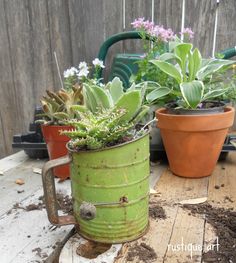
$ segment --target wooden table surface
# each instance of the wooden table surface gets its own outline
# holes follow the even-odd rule
[[[51,262],[54,257],[54,252],[67,237],[73,226],[67,226],[58,228],[54,227],[49,223],[45,209],[28,211],[23,209],[31,204],[37,204],[40,202],[39,198],[43,195],[41,175],[40,174],[41,169],[46,160],[37,160],[29,159],[26,154],[22,151],[1,160],[0,161],[0,242],[0,263],[6,263]],[[56,186],[59,191],[65,194],[70,194],[70,181],[67,180],[60,184],[56,179]],[[25,182],[22,185],[16,184],[16,179],[21,179]],[[14,208],[16,204],[20,208]]]
[[[71,234],[73,226],[65,226],[58,228],[53,227],[48,221],[45,209],[28,211],[23,208],[30,204],[38,204],[43,193],[40,171],[46,160],[37,160],[29,159],[22,151],[1,160],[0,161],[0,195],[1,199],[0,206],[0,263],[54,262],[60,247],[68,238]],[[234,152],[229,154],[226,161],[218,163],[211,177],[199,179],[187,179],[174,176],[169,170],[165,164],[151,164],[150,188],[155,189],[156,193],[151,195],[151,201],[154,201],[163,206],[167,216],[166,220],[150,220],[150,228],[148,232],[140,242],[144,241],[154,248],[158,256],[156,262],[201,262],[201,252],[194,253],[194,261],[189,260],[189,252],[185,251],[179,253],[175,253],[167,249],[168,244],[174,244],[179,242],[182,236],[185,243],[203,244],[205,242],[211,242],[214,238],[214,233],[210,226],[206,223],[204,218],[195,217],[189,214],[181,208],[178,204],[185,200],[198,200],[198,198],[204,198],[215,206],[232,207],[236,210],[236,153]],[[67,180],[60,184],[56,178],[56,187],[58,191],[64,194],[70,194],[70,180]],[[120,255],[116,262],[126,262],[126,256],[129,250],[135,243],[131,242],[123,245]],[[25,182],[22,185],[16,184],[16,179],[21,179]],[[221,185],[222,183],[226,186],[220,189],[216,189],[214,185]],[[225,195],[235,202],[225,202]],[[140,262],[137,259],[132,262]]]

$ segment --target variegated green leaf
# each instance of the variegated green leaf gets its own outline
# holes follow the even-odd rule
[[[146,95],[146,98],[149,103],[150,103],[158,99],[167,95],[171,92],[171,89],[167,87],[161,87],[157,88],[152,91]]]
[[[204,86],[203,82],[194,80],[196,81],[189,82],[185,82],[180,84],[180,87],[182,95],[185,101],[190,108],[196,108],[199,103],[201,102],[203,95],[204,90]]]
[[[188,77],[189,81],[190,81],[194,80],[196,77],[196,75],[201,66],[201,59],[202,61],[201,55],[198,49],[196,47],[193,52],[192,54],[190,51],[189,56],[189,62],[188,66],[189,72],[189,79]]]
[[[176,79],[177,82],[180,83],[182,82],[182,75],[180,71],[173,65],[170,63],[163,61],[153,60],[149,61],[154,64],[156,66],[161,70],[167,74],[175,79]]]
[[[174,53],[179,59],[179,61],[177,61],[181,68],[183,75],[185,74],[186,67],[186,63],[187,57],[189,53],[192,48],[192,44],[188,43],[184,43],[177,45],[174,49]]]
[[[212,90],[206,93],[203,98],[204,100],[208,100],[212,99],[216,97],[218,97],[226,93],[228,89],[224,88],[222,89],[220,89]]]
[[[211,76],[214,73],[218,71],[224,67],[224,66],[228,66],[233,64],[236,62],[234,61],[229,60],[215,59],[211,59],[206,65],[199,70],[197,74],[197,78],[200,80],[204,80],[207,76]]]

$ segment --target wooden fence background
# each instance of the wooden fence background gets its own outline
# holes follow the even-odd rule
[[[39,104],[39,99],[44,93],[46,89],[59,89],[59,84],[53,52],[56,51],[61,71],[84,60],[89,62],[96,57],[100,46],[106,38],[115,33],[131,29],[130,23],[137,17],[154,18],[155,22],[172,28],[179,33],[181,26],[181,18],[182,0],[0,0],[0,157],[10,154],[12,150],[11,146],[13,134],[26,132],[30,121],[32,120],[34,107]],[[210,56],[212,52],[213,32],[215,18],[216,0],[186,0],[186,13],[185,26],[192,27],[195,33],[194,43],[199,47],[205,56]],[[236,29],[235,25],[236,9],[236,0],[220,0],[216,47],[217,51],[236,45]],[[115,44],[110,51],[110,55],[119,52],[137,52],[140,45],[134,40]],[[111,59],[107,59],[110,64]]]

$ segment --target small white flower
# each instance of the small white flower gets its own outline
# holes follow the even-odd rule
[[[85,62],[80,62],[78,68],[81,69],[88,68],[87,63]]]
[[[78,71],[77,75],[79,78],[83,77],[87,77],[89,73],[88,66],[86,62],[80,62],[78,68],[79,66],[79,73]]]
[[[77,73],[78,75],[78,69],[74,68],[76,67],[72,67],[69,69],[65,70],[63,74],[65,79],[66,78],[76,75]]]
[[[87,77],[89,73],[89,72],[88,68],[82,68],[77,75],[79,78],[83,77]]]
[[[97,58],[95,58],[92,62],[95,67],[98,66],[102,68],[106,68],[105,67],[102,60],[100,60]]]

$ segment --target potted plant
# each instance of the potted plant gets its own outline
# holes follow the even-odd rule
[[[73,86],[71,90],[62,89],[57,92],[47,91],[47,97],[45,95],[41,101],[42,107],[44,113],[39,115],[44,118],[40,122],[42,123],[41,128],[45,142],[46,142],[49,156],[50,160],[58,158],[67,154],[66,143],[70,140],[66,135],[61,135],[59,131],[64,129],[68,130],[70,127],[64,123],[66,119],[74,117],[74,113],[71,108],[72,105],[83,102],[82,89],[83,88],[79,87]],[[64,165],[53,170],[54,175],[62,180],[66,179],[70,176],[69,165]]]
[[[59,225],[66,224],[75,224],[80,234],[86,238],[96,241],[108,243],[118,243],[136,239],[145,233],[148,225],[149,174],[149,136],[147,130],[136,125],[139,121],[148,111],[148,107],[142,107],[142,95],[141,90],[134,90],[132,86],[125,94],[117,78],[103,87],[92,83],[84,85],[84,92],[85,106],[72,106],[78,118],[68,120],[67,124],[74,127],[73,130],[62,131],[62,134],[72,138],[68,144],[69,156],[61,159],[50,161],[43,168],[43,182],[48,216],[51,223]],[[74,215],[70,216],[58,217],[55,199],[55,189],[52,185],[54,181],[50,172],[52,168],[69,162],[71,162],[71,180]]]
[[[73,110],[72,106],[77,105],[84,105],[83,86],[86,83],[95,84],[100,82],[97,78],[97,73],[100,68],[104,67],[103,62],[97,59],[93,59],[93,68],[89,67],[86,62],[80,62],[78,68],[72,67],[64,71],[64,81],[63,85],[64,87],[57,92],[47,91],[47,96],[44,96],[41,102],[44,113],[39,115],[45,119],[38,121],[42,123],[41,129],[47,146],[49,154],[50,160],[55,159],[65,155],[68,153],[66,145],[70,138],[65,135],[60,134],[60,131],[65,129],[67,130],[72,127],[66,125],[67,120],[75,118],[77,116]],[[69,165],[64,165],[53,170],[54,175],[62,179],[63,180],[69,177],[70,175]],[[89,73],[91,68],[91,74]],[[91,75],[91,78],[88,76]]]
[[[229,127],[233,124],[234,116],[234,109],[221,102],[222,97],[227,98],[232,90],[235,86],[224,84],[223,79],[227,71],[234,61],[218,59],[202,59],[200,52],[196,47],[194,51],[191,43],[177,43],[173,42],[170,51],[161,55],[158,59],[149,61],[154,65],[167,74],[175,79],[178,84],[177,86],[169,87],[159,86],[155,92],[163,93],[163,89],[167,93],[175,97],[175,100],[164,108],[157,110],[156,115],[158,122],[158,127],[160,128],[171,170],[176,175],[187,177],[200,177],[209,176],[212,172],[217,161]]]
[[[149,63],[150,60],[155,59],[169,50],[169,45],[174,42],[181,42],[180,38],[175,34],[171,28],[165,28],[161,25],[156,24],[143,18],[136,18],[131,24],[133,27],[139,34],[142,40],[144,53],[137,62],[138,70],[132,75],[130,79],[132,83],[136,83],[136,85],[143,82],[148,83],[148,86],[145,91],[145,104],[151,107],[147,121],[151,121],[155,115],[155,112],[158,108],[163,107],[166,102],[173,100],[175,96],[171,93],[165,87],[171,88],[178,85],[177,81],[171,76],[167,74],[151,63]],[[159,128],[155,126],[157,125],[153,122],[150,129],[150,144],[151,160],[155,160],[163,156],[164,148]],[[191,28],[186,28],[179,34],[183,36],[183,42],[192,41],[194,34]]]

